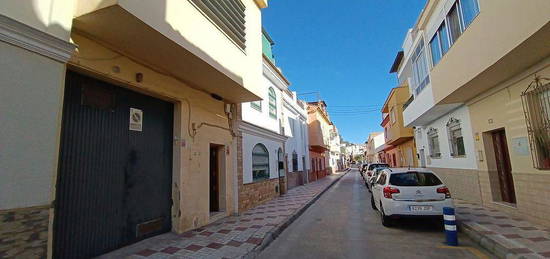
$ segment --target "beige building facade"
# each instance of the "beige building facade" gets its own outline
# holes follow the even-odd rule
[[[311,169],[309,173],[308,179],[310,182],[324,177],[328,174],[332,172],[329,162],[330,156],[330,133],[332,129],[332,123],[328,115],[326,103],[323,101],[318,101],[316,102],[308,102],[307,110],[308,116],[308,121],[307,119],[308,127],[309,149],[309,154],[311,161]]]
[[[526,3],[519,1],[478,0],[439,0],[427,3],[414,28],[410,30],[404,44],[404,52],[424,58],[413,57],[399,72],[412,80],[411,94],[414,98],[404,112],[406,124],[417,127],[416,137],[419,150],[425,148],[425,166],[432,169],[442,176],[456,198],[478,203],[548,226],[549,205],[547,197],[550,193],[548,172],[550,168],[549,113],[548,81],[544,79],[550,77],[550,15],[546,10],[550,10],[550,2],[542,0]],[[405,71],[410,63],[409,77]],[[413,61],[424,59],[423,63]]]
[[[225,17],[196,1],[85,1],[73,0],[9,1],[0,3],[0,62],[2,82],[0,143],[8,155],[0,157],[2,172],[0,179],[0,256],[5,257],[69,257],[75,253],[84,256],[94,256],[132,242],[167,231],[180,233],[209,223],[221,216],[230,215],[239,211],[237,186],[236,103],[260,100],[260,85],[262,78],[261,9],[267,6],[267,1],[236,1],[232,8],[246,20],[246,33],[232,30],[224,26]],[[111,225],[93,219],[111,217]],[[150,205],[157,209],[144,211]],[[86,231],[89,227],[100,231]],[[102,242],[88,241],[106,239]]]

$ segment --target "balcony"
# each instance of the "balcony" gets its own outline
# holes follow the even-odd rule
[[[434,101],[437,104],[463,103],[532,66],[545,57],[550,56],[550,11],[550,0],[534,0],[527,3],[523,1],[480,0],[480,13],[449,50],[437,65],[431,71]]]
[[[205,8],[195,4],[191,1],[171,0],[148,1],[144,0],[79,0],[73,24],[75,31],[107,45],[142,63],[146,64],[187,83],[192,87],[218,95],[230,102],[244,102],[260,100],[262,76],[262,60],[261,15],[259,5],[253,1],[242,1],[243,6],[238,8],[246,8],[246,18],[234,14],[234,19],[246,19],[246,35],[241,35],[236,27],[228,28],[212,17],[217,13],[208,13]],[[246,39],[246,45],[240,41]]]

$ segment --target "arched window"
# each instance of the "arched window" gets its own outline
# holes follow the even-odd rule
[[[277,99],[275,91],[271,86],[269,89],[269,116],[272,118],[276,119],[277,117]]]
[[[252,153],[252,171],[253,181],[257,181],[267,179],[269,179],[269,154],[267,148],[262,144],[258,144],[253,147]]]

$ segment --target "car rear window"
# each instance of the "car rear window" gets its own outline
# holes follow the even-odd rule
[[[389,165],[387,164],[373,164],[369,166],[368,170],[374,170],[376,168],[389,168]]]
[[[400,173],[392,174],[390,178],[390,184],[397,186],[435,186],[443,184],[440,179],[432,173],[426,172],[407,172],[405,173]]]

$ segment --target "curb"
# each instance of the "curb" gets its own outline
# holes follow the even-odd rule
[[[457,220],[459,227],[459,231],[465,234],[473,241],[478,244],[486,250],[492,254],[499,258],[508,258],[512,257],[516,258],[526,258],[516,254],[510,249],[500,244],[493,239],[486,235],[480,233],[465,223]]]
[[[256,258],[260,253],[262,251],[272,242],[293,222],[300,216],[328,190],[350,171],[344,171],[344,173],[330,184],[323,190],[319,193],[312,199],[299,209],[290,216],[287,219],[272,230],[266,233],[265,237],[263,239],[262,243],[254,248],[249,252],[240,258],[251,259]]]

